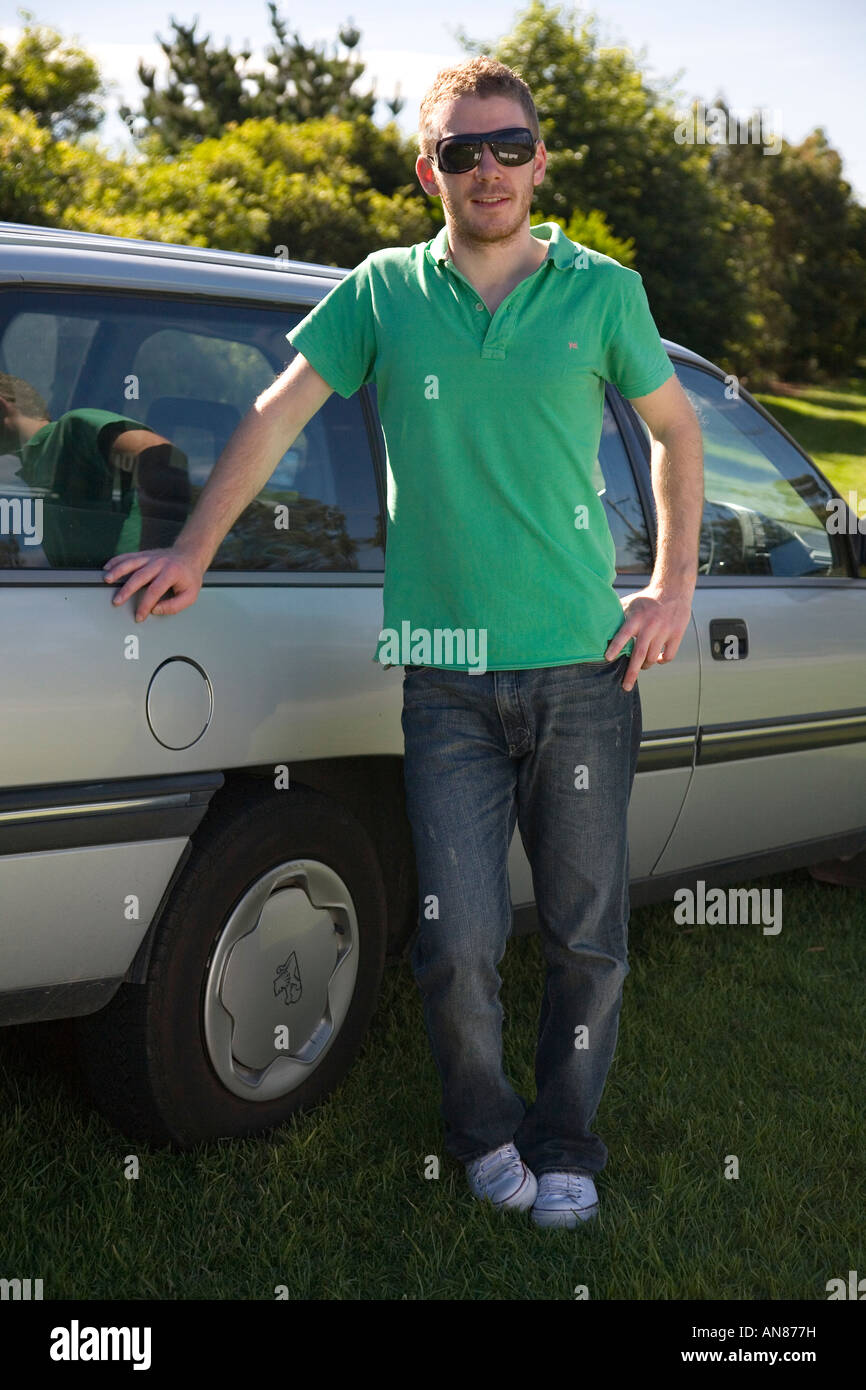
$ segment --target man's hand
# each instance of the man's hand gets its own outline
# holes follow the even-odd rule
[[[175,614],[193,604],[198,597],[206,567],[192,552],[174,549],[156,549],[146,551],[125,553],[113,557],[103,566],[105,583],[116,583],[126,575],[130,576],[112,599],[113,605],[120,605],[133,594],[148,585],[137,604],[135,622],[143,622],[150,613],[159,616]],[[167,599],[163,596],[173,589],[174,596]]]
[[[631,637],[636,639],[623,682],[623,689],[631,690],[641,670],[649,668],[659,662],[665,663],[674,659],[690,619],[693,587],[667,592],[650,584],[644,589],[622,597],[621,602],[626,615],[626,620],[611,640],[605,653],[606,660],[613,660],[619,655]]]

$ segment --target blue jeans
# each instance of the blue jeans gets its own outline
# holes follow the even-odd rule
[[[419,927],[411,957],[435,1065],[440,1075],[446,1151],[464,1163],[512,1141],[532,1172],[602,1170],[608,1149],[591,1129],[616,1046],[623,983],[627,972],[627,931],[629,914],[627,814],[642,731],[639,685],[623,690],[628,654],[615,660],[479,673],[406,665],[403,686],[404,780],[419,880]],[[530,1105],[514,1092],[503,1071],[499,965],[513,922],[506,860],[516,820],[531,869],[546,971],[535,1060],[536,1100]]]

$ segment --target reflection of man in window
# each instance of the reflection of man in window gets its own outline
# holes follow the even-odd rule
[[[28,381],[0,372],[0,452],[15,452],[23,462],[16,475],[43,500],[43,550],[50,565],[55,568],[98,567],[115,554],[170,545],[187,515],[190,493],[185,457],[170,441],[135,419],[110,411],[87,407],[71,410],[52,421],[44,400]]]

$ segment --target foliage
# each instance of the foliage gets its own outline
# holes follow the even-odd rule
[[[251,50],[235,53],[227,47],[213,48],[209,34],[201,38],[196,32],[198,18],[189,27],[172,19],[173,39],[159,41],[170,67],[166,86],[158,88],[155,69],[141,62],[137,73],[146,90],[139,113],[124,105],[119,113],[136,136],[158,134],[165,149],[177,153],[188,141],[218,137],[229,125],[270,117],[290,125],[331,115],[347,120],[373,116],[376,102],[375,92],[360,94],[352,90],[365,71],[365,64],[353,56],[362,35],[348,24],[339,30],[339,42],[346,51],[342,55],[337,44],[329,54],[324,44],[307,45],[279,16],[276,5],[270,0],[268,7],[275,40],[266,52],[266,66],[261,72],[250,67]],[[388,105],[395,116],[402,103],[397,97]]]
[[[64,40],[57,31],[35,23],[33,14],[25,10],[18,10],[26,22],[15,48],[9,48],[0,41],[0,102],[19,115],[30,115],[41,130],[48,130],[55,139],[74,139],[97,128],[103,117],[101,103],[107,92],[101,83],[96,62],[77,46]]]
[[[81,152],[68,152],[66,188],[78,187],[63,215],[64,227],[273,255],[284,245],[290,258],[352,267],[370,251],[392,244],[409,244],[433,236],[436,226],[424,195],[409,185],[394,185],[393,170],[406,166],[402,138],[393,124],[381,132],[364,116],[351,123],[332,116],[291,127],[272,119],[252,120],[186,148],[178,159],[116,160],[107,179],[103,161],[82,159]],[[389,161],[392,171],[389,194],[376,189],[361,159],[375,148],[374,163]]]

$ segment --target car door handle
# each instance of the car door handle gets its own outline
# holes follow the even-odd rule
[[[714,660],[741,660],[748,656],[748,633],[745,621],[738,618],[717,618],[711,620],[709,625],[711,654]]]

